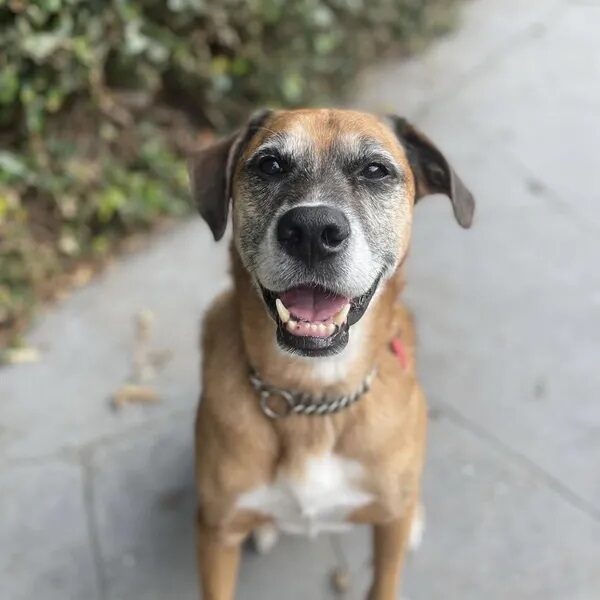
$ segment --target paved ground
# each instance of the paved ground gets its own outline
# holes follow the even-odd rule
[[[425,482],[428,527],[422,549],[408,560],[405,591],[412,600],[507,600],[595,600],[600,598],[600,170],[600,5],[593,0],[477,0],[466,9],[462,29],[411,63],[382,65],[362,82],[357,104],[379,110],[403,112],[415,118],[447,152],[480,201],[476,227],[466,234],[452,222],[448,203],[434,198],[418,207],[408,297],[418,317],[421,374],[432,406],[430,446]],[[204,224],[194,221],[158,239],[151,249],[128,259],[40,319],[30,334],[30,343],[42,349],[41,362],[0,370],[0,599],[5,600],[152,600],[196,598],[191,521],[193,510],[191,421],[197,394],[197,320],[212,295],[227,282],[224,244],[214,248]],[[326,579],[332,567],[347,566],[351,572],[350,599],[361,599],[370,568],[366,530],[339,537],[324,537],[312,543],[290,537],[269,557],[245,556],[239,596],[242,600],[332,598]],[[155,382],[163,398],[160,403],[111,411],[107,400],[131,372],[133,316],[145,306],[157,315],[153,347],[174,352]]]

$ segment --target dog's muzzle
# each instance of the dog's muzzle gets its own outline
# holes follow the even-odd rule
[[[352,261],[348,255],[349,247],[353,240],[349,219],[340,209],[322,205],[318,206],[300,206],[290,209],[281,216],[276,224],[276,243],[289,264],[285,269],[288,285],[287,289],[270,290],[261,285],[263,298],[277,326],[277,339],[280,346],[290,352],[307,356],[325,356],[339,353],[347,344],[349,337],[349,328],[362,317],[378,285],[380,277],[376,278],[370,289],[358,296],[344,295],[343,290],[353,289],[343,282]]]

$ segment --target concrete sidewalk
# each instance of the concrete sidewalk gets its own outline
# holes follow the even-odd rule
[[[416,314],[420,340],[420,371],[432,409],[425,492],[428,521],[423,546],[407,563],[404,592],[412,600],[597,600],[600,596],[600,198],[600,5],[592,0],[476,0],[466,5],[462,27],[413,61],[383,64],[364,77],[355,103],[361,107],[411,116],[443,148],[479,200],[475,228],[465,233],[452,220],[449,203],[435,197],[418,206],[407,296]],[[28,341],[43,352],[39,363],[0,369],[0,599],[5,600],[191,600],[197,597],[193,542],[192,419],[198,395],[197,323],[213,294],[227,284],[225,244],[214,245],[204,224],[195,220],[159,237],[149,250],[126,258],[99,279],[38,319]],[[269,557],[246,554],[241,573],[240,600],[335,598],[327,580],[334,567],[348,568],[352,578],[346,599],[363,599],[369,576],[368,531],[360,528],[349,534],[310,541],[286,537]],[[154,383],[162,397],[159,403],[110,409],[109,398],[132,373],[133,317],[146,307],[156,315],[152,348],[173,353]]]

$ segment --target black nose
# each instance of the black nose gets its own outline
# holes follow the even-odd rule
[[[301,260],[310,267],[340,252],[345,246],[350,235],[350,225],[347,218],[339,209],[323,206],[305,206],[294,208],[285,213],[279,220],[277,228],[277,238],[282,247],[288,254]]]

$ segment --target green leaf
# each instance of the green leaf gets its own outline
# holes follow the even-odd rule
[[[10,64],[0,70],[0,104],[5,104],[3,105],[12,104],[17,99],[19,90],[19,77],[17,68],[15,64]]]
[[[96,204],[97,204],[96,212],[98,217],[101,222],[106,223],[112,219],[116,213],[124,207],[127,199],[124,192],[121,188],[114,186],[110,186],[103,191],[98,197]]]
[[[65,41],[64,35],[58,32],[39,33],[30,35],[23,40],[21,47],[25,54],[37,62],[42,62],[64,45]]]
[[[29,178],[32,174],[22,157],[13,152],[0,150],[0,177],[5,181],[18,179],[25,180]]]

